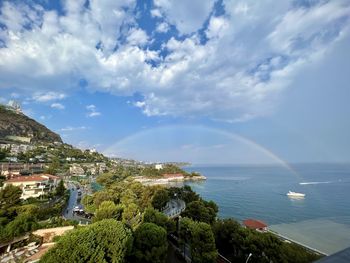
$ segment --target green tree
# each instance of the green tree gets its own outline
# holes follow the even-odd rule
[[[40,261],[41,262],[49,263],[64,262],[74,262],[105,263],[109,262],[114,263],[122,263],[126,262],[126,257],[132,249],[132,236],[131,232],[122,222],[111,219],[106,219],[85,227],[77,229],[67,233],[66,235],[62,236],[56,245],[45,254]]]
[[[283,242],[282,245],[281,251],[282,257],[284,262],[292,263],[293,262],[307,263],[314,262],[321,258],[321,256],[310,252],[305,250],[305,248],[293,243],[289,243]]]
[[[215,244],[215,239],[210,225],[202,222],[197,222],[192,220],[188,218],[184,218],[179,222],[180,226],[180,242],[186,246],[190,245],[191,257],[193,263],[212,263],[216,262],[217,256],[217,252]]]
[[[22,190],[18,187],[11,185],[6,185],[6,187],[1,190],[0,191],[0,209],[6,211],[10,208],[12,208],[19,204],[20,204],[20,199],[22,192]]]
[[[19,205],[16,209],[16,213],[19,215],[22,214],[27,214],[36,217],[39,211],[39,207],[37,205],[33,204],[28,204],[20,206]]]
[[[165,189],[159,189],[154,195],[152,199],[152,206],[156,209],[161,210],[165,207],[166,203],[170,201],[170,199],[168,191]]]
[[[64,182],[65,181],[61,180],[60,181],[57,187],[56,186],[56,191],[55,191],[57,196],[63,196],[66,190],[65,185],[64,187]]]
[[[102,202],[107,201],[113,201],[113,198],[107,191],[103,190],[105,191],[100,191],[96,192],[93,196],[94,200],[94,205],[96,208],[99,207]]]
[[[134,229],[135,228],[139,225],[142,219],[141,212],[140,214],[139,208],[136,204],[132,203],[124,207],[124,210],[122,216],[123,222],[127,223],[126,224]]]
[[[45,173],[51,174],[53,175],[57,174],[58,170],[59,172],[60,165],[60,161],[58,157],[54,157],[52,161],[49,166],[45,171]]]
[[[0,187],[4,186],[3,185],[3,183],[6,179],[6,177],[5,176],[1,176],[0,174]]]
[[[196,221],[199,221],[211,224],[215,221],[218,210],[216,204],[213,202],[208,202],[201,200],[197,200],[199,201],[194,201],[189,203],[183,213],[183,216],[188,217]]]
[[[177,197],[185,201],[186,203],[187,204],[191,202],[200,200],[200,199],[199,195],[192,190],[190,186],[186,185],[185,186],[181,188],[173,187],[168,189],[169,193],[169,196],[173,196],[176,194]]]
[[[30,231],[35,230],[38,226],[38,225],[33,216],[26,213],[17,216],[14,220],[7,224],[1,234],[0,241],[2,242],[13,239],[14,238],[22,235]]]
[[[125,205],[129,205],[131,203],[136,203],[137,201],[137,197],[135,193],[127,185],[127,189],[123,189],[125,190],[121,193],[120,199],[121,203]]]
[[[123,211],[123,207],[119,205],[120,206],[116,205],[113,201],[103,201],[96,211],[94,216],[93,219],[94,222],[100,221],[104,219],[107,219],[112,218],[117,220],[121,220],[121,216]]]
[[[90,213],[94,213],[96,209],[96,206],[94,204],[94,197],[90,195],[84,195],[83,200],[82,198],[82,203],[84,206],[85,211],[89,212]]]
[[[153,263],[158,263],[165,262],[167,254],[167,233],[165,229],[152,223],[142,223],[136,230],[134,234],[135,238],[133,248],[133,254],[137,262],[148,263],[146,262]]]
[[[4,160],[7,156],[8,155],[8,151],[6,150],[1,149],[0,152],[0,161]]]
[[[260,233],[256,231],[244,228],[237,222],[232,219],[225,219],[223,220],[219,220],[215,222],[212,228],[215,236],[216,244],[219,251],[222,254],[233,262],[239,261],[244,261],[249,253],[252,253],[251,261],[264,263],[273,262],[289,263],[296,262],[306,263],[309,262],[313,262],[319,258],[319,256],[307,251],[300,246],[283,242],[275,236],[269,233]]]
[[[220,253],[224,254],[228,258],[234,262],[234,258],[238,258],[243,255],[242,246],[244,243],[244,236],[242,232],[243,230],[242,226],[236,221],[232,219],[225,219],[221,220],[217,220],[213,226],[213,232],[215,237],[216,245]]]
[[[108,186],[115,182],[116,180],[116,176],[114,174],[110,173],[105,173],[101,174],[97,177],[96,182],[102,185],[107,187]]]
[[[143,220],[144,223],[153,223],[167,230],[168,233],[171,233],[176,231],[176,225],[174,221],[173,220],[169,220],[164,214],[152,208],[147,208],[144,213]]]

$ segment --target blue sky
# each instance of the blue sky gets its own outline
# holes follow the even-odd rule
[[[346,0],[319,1],[315,0],[294,1],[184,0],[173,1],[167,0],[140,1],[128,0],[70,0],[62,1],[28,0],[24,1],[0,1],[0,103],[7,103],[11,98],[20,101],[25,112],[61,135],[64,141],[82,148],[95,148],[110,155],[156,161],[168,160],[213,163],[266,163],[284,160],[288,162],[350,162],[350,105],[350,74],[349,34],[350,2]]]

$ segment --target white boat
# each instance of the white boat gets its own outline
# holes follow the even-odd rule
[[[295,198],[303,198],[306,196],[304,195],[306,194],[300,193],[289,191],[287,194],[288,197]]]

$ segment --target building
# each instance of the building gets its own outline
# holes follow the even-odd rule
[[[25,176],[21,176],[10,179],[4,182],[4,187],[7,185],[13,185],[21,188],[22,192],[21,199],[27,199],[31,197],[36,198],[48,193],[54,190],[58,184],[60,178],[59,177],[47,174],[39,174],[41,175]]]
[[[7,105],[4,106],[7,108],[7,109],[12,111],[18,114],[22,114],[23,113],[21,107],[20,103],[19,102],[14,100],[10,100]]]
[[[161,164],[155,164],[155,169],[159,170],[163,169],[163,165]]]
[[[0,163],[0,175],[8,177],[10,177],[13,175],[19,175],[24,171],[28,171],[32,173],[35,172],[39,173],[37,172],[43,171],[45,165],[44,164],[26,163]]]
[[[84,169],[80,166],[82,165],[76,164],[72,164],[69,169],[69,173],[72,175],[84,175],[85,173]]]
[[[244,226],[247,228],[255,230],[262,232],[266,232],[268,230],[267,223],[266,225],[263,221],[252,219],[248,219],[243,221]]]

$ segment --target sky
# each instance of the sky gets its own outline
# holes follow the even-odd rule
[[[0,2],[0,103],[6,104],[10,100],[19,101],[25,113],[61,135],[65,142],[81,148],[94,148],[108,155],[148,161],[187,161],[197,163],[350,162],[350,51],[350,0],[302,0],[298,1],[244,0],[147,0],[143,1],[117,0],[14,0]]]

